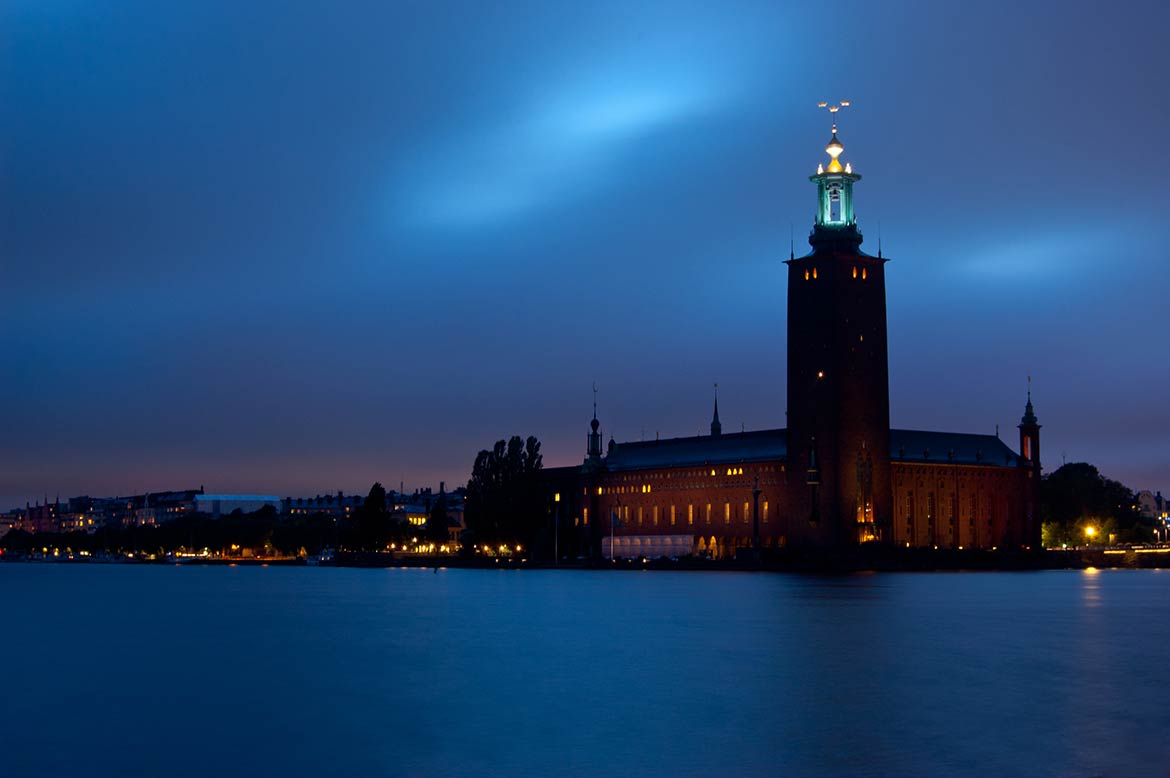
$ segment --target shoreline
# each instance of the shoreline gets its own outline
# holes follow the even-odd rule
[[[552,561],[510,557],[408,556],[374,552],[337,552],[335,560],[313,564],[302,558],[279,558],[223,559],[219,558],[147,559],[86,557],[64,558],[42,558],[7,555],[0,557],[0,563],[244,567],[429,568],[593,571],[600,570],[632,571],[655,570],[703,572],[773,572],[843,574],[866,572],[962,572],[1107,569],[1170,569],[1170,547],[1119,549],[1052,550],[1037,552],[999,552],[972,550],[894,549],[877,551],[858,549],[846,552],[816,554],[774,553],[760,559],[711,560],[691,557],[672,559],[562,560],[558,565]]]

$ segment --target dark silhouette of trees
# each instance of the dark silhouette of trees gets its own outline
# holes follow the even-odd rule
[[[1107,542],[1110,535],[1114,535],[1118,542],[1145,542],[1153,539],[1152,524],[1144,521],[1136,507],[1135,493],[1125,485],[1102,475],[1095,466],[1087,463],[1069,463],[1048,474],[1041,480],[1040,497],[1045,545],[1086,544],[1085,528],[1093,527],[1096,533],[1092,542]]]
[[[348,517],[342,532],[341,546],[349,550],[378,551],[385,550],[397,535],[396,528],[387,511],[386,491],[380,483],[375,482],[363,502],[353,516]]]
[[[429,513],[425,529],[426,537],[430,540],[436,542],[444,542],[448,540],[448,512],[449,504],[445,493],[441,491]]]
[[[476,543],[522,543],[529,546],[541,531],[546,512],[538,487],[542,460],[539,441],[533,435],[525,439],[513,435],[508,441],[498,440],[491,450],[483,450],[477,455],[467,489],[465,508],[468,527]]]

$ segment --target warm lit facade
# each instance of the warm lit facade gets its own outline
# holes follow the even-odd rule
[[[583,466],[548,470],[545,479],[552,509],[579,529],[593,554],[631,557],[704,555],[727,559],[748,548],[836,549],[868,542],[911,547],[968,548],[1039,548],[1039,521],[1036,510],[1040,474],[1039,428],[1029,397],[1019,429],[1019,454],[995,435],[890,429],[884,257],[865,254],[853,211],[853,185],[862,178],[841,157],[836,124],[827,151],[831,159],[810,178],[817,188],[818,212],[810,238],[811,253],[788,259],[787,428],[723,434],[716,404],[710,435],[628,443],[610,440],[605,452],[595,411]]]

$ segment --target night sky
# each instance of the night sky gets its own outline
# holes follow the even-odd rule
[[[1163,2],[681,3],[675,2],[103,3],[8,0],[0,23],[0,509],[53,495],[107,495],[185,487],[291,495],[466,482],[476,451],[509,434],[537,434],[549,466],[582,461],[595,379],[606,439],[691,435],[710,422],[712,384],[718,380],[724,431],[785,426],[785,278],[790,229],[803,252],[815,209],[814,171],[828,139],[829,119],[817,101],[853,100],[839,118],[845,157],[864,178],[856,187],[858,221],[874,254],[880,225],[887,265],[892,422],[894,426],[992,433],[998,423],[1013,447],[1030,374],[1046,469],[1084,459],[1135,488],[1170,488],[1170,238],[1167,228],[1169,12]]]

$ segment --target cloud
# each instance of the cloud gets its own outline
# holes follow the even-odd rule
[[[999,283],[1006,281],[1043,281],[1050,283],[1089,277],[1085,275],[1071,272],[1088,267],[1103,256],[1115,239],[1118,230],[1104,227],[1092,227],[1082,229],[1066,228],[1056,232],[1040,232],[1017,235],[1005,241],[1000,235],[996,240],[960,257],[955,265],[956,272],[970,279]]]

